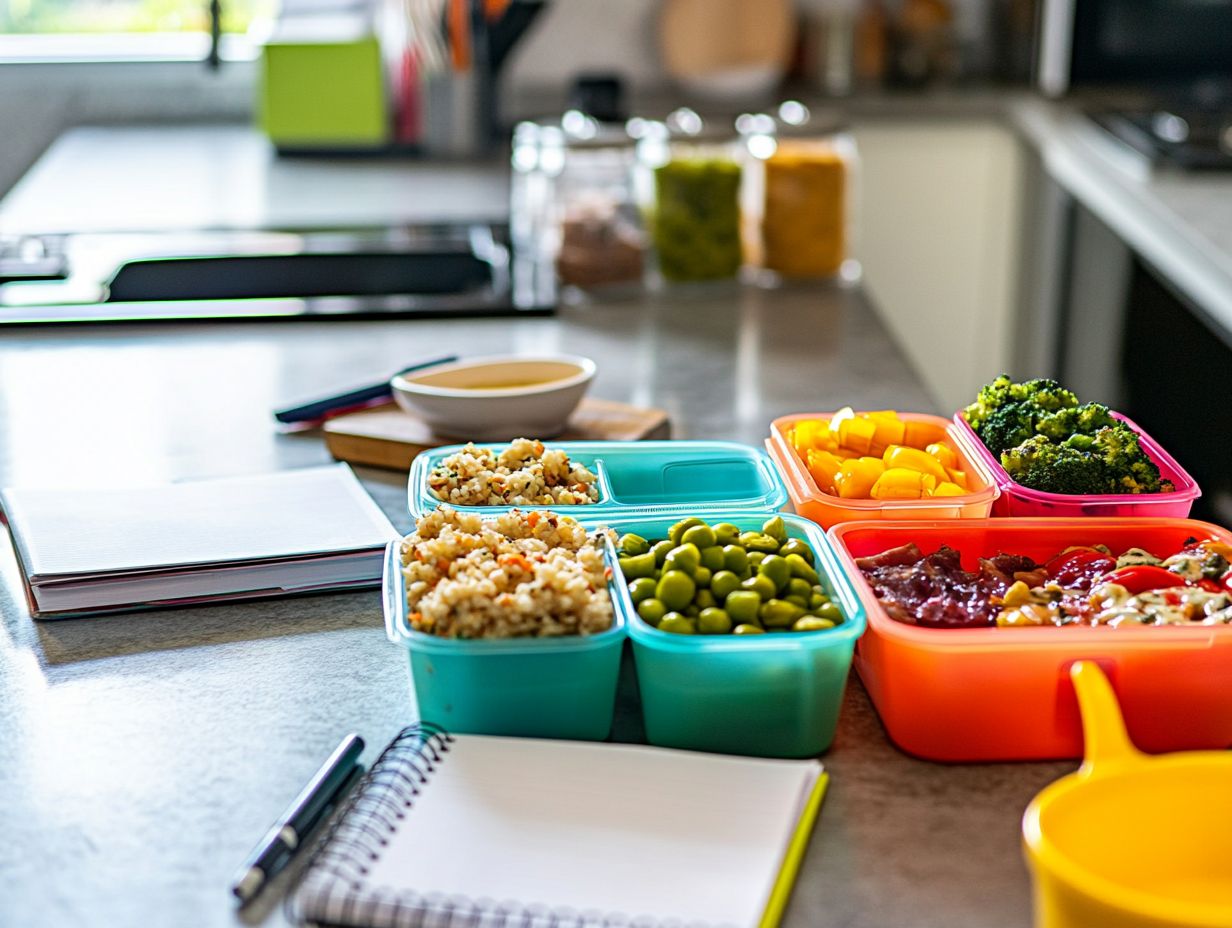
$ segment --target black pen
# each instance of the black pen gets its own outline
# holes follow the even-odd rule
[[[325,397],[302,402],[290,407],[274,411],[274,417],[280,422],[287,425],[319,422],[328,417],[383,401],[392,401],[391,377],[382,381],[347,388],[342,392]],[[457,360],[457,356],[450,354],[417,361],[397,373],[404,374],[440,364],[449,363]]]
[[[243,903],[250,901],[270,878],[285,866],[300,847],[304,839],[321,820],[360,771],[358,759],[364,748],[364,742],[358,735],[350,734],[344,739],[260,842],[237,873],[231,891]]]

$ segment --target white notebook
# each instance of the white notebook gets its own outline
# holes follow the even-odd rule
[[[314,858],[292,900],[293,914],[308,922],[368,928],[447,925],[532,926],[539,915],[560,926],[692,925],[752,927],[774,925],[788,894],[824,790],[825,778],[820,762],[742,758],[636,746],[433,733],[412,726],[391,745],[360,784]]]
[[[383,547],[398,534],[344,463],[275,473],[110,490],[9,488],[0,492],[0,506],[12,534],[33,614],[39,617],[66,616],[374,585],[380,581]]]

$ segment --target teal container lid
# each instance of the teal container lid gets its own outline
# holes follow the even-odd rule
[[[548,443],[550,449],[559,449],[598,475],[599,502],[581,505],[525,504],[522,509],[550,508],[588,525],[616,518],[692,515],[701,510],[713,513],[779,510],[787,500],[787,490],[778,472],[764,451],[737,443],[717,441],[662,441],[606,442],[565,441]],[[410,514],[418,519],[442,503],[428,487],[428,474],[445,459],[466,446],[450,445],[423,452],[415,458],[409,475],[408,498]],[[486,516],[504,512],[515,507],[507,506],[454,506],[458,509]],[[483,444],[499,454],[509,443]]]

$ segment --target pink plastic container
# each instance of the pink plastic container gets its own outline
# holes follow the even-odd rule
[[[1199,486],[1174,458],[1132,420],[1116,412],[1111,413],[1139,434],[1142,450],[1158,465],[1162,478],[1172,482],[1176,489],[1169,493],[1076,495],[1045,492],[1025,487],[1013,480],[968,424],[960,410],[953,416],[957,429],[956,436],[970,455],[976,457],[994,477],[1000,491],[991,508],[993,517],[1127,517],[1188,518],[1194,500],[1201,495]]]

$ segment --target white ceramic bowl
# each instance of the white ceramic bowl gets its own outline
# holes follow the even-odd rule
[[[589,358],[568,355],[510,356],[481,357],[439,365],[391,378],[394,400],[406,411],[424,420],[438,436],[478,441],[502,441],[520,437],[549,438],[560,434],[587,390],[597,368]]]

